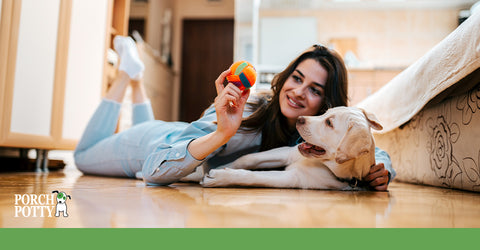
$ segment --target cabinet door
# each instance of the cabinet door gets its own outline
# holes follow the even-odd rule
[[[54,79],[55,73],[58,24],[59,20],[60,0],[43,1],[33,0],[22,0],[18,36],[17,51],[14,78],[12,110],[10,127],[10,131],[14,133],[29,134],[44,136],[50,136]]]
[[[69,142],[72,147],[80,137],[88,121],[101,99],[102,86],[104,79],[105,51],[109,38],[107,35],[107,29],[110,25],[107,17],[109,5],[109,0],[74,0],[72,5],[67,68],[66,74],[65,97],[63,115],[62,144]]]
[[[6,57],[0,59],[0,73],[5,72],[5,77],[0,79],[2,94],[0,98],[0,112],[2,119],[0,123],[0,146],[53,149],[73,149],[91,115],[101,98],[101,91],[104,80],[105,52],[106,44],[110,42],[108,26],[111,13],[112,0],[2,0],[4,6],[8,6],[8,11],[2,11],[2,20],[7,20],[6,24],[2,22],[0,31],[2,36],[0,46],[0,50],[8,52]]]
[[[51,133],[52,121],[56,118],[52,116],[54,105],[54,88],[57,70],[57,48],[59,31],[61,0],[40,1],[36,0],[22,0],[20,1],[10,1],[9,17],[4,19],[9,27],[8,32],[2,29],[2,33],[9,34],[2,42],[8,44],[8,50],[6,71],[4,100],[2,104],[2,125],[3,139],[2,146],[35,146],[48,148],[52,146],[53,140]],[[4,5],[9,0],[5,0]]]

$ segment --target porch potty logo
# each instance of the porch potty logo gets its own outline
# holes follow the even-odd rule
[[[60,192],[56,190],[49,194],[15,194],[15,217],[53,217],[51,216],[60,217],[61,212],[63,215],[63,217],[68,217],[66,200],[72,197],[64,192]]]

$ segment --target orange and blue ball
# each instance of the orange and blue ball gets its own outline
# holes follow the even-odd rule
[[[256,79],[256,71],[252,64],[246,61],[237,61],[231,65],[230,70],[231,71],[227,76],[227,81],[232,83],[239,87],[241,91],[251,88],[255,83]]]

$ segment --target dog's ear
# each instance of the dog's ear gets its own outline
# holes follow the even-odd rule
[[[59,193],[59,191],[55,190],[53,191],[51,192],[53,193]]]
[[[376,116],[372,113],[366,111],[366,110],[359,108],[363,113],[367,120],[370,127],[376,130],[382,130],[383,128],[383,127],[380,123]]]
[[[358,157],[361,155],[369,152],[371,147],[372,141],[371,135],[363,127],[363,129],[358,125],[353,123],[348,125],[349,126],[347,131],[341,140],[338,147],[336,153],[335,160],[339,165],[345,162]]]

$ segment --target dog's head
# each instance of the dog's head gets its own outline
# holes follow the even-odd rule
[[[62,204],[64,204],[66,201],[67,197],[71,199],[71,196],[66,194],[65,192],[59,192],[56,190],[51,192],[53,193],[57,193],[56,200],[57,198],[57,203]]]
[[[363,177],[368,173],[370,166],[361,166],[362,169],[350,169],[335,168],[349,161],[357,159],[367,154],[374,155],[375,144],[370,128],[381,130],[382,126],[373,114],[368,113],[361,109],[353,107],[338,107],[327,110],[326,113],[320,116],[302,116],[297,119],[297,129],[305,142],[298,147],[302,155],[309,158],[318,158],[333,171],[335,175],[341,178],[350,178],[354,177],[359,178]]]

